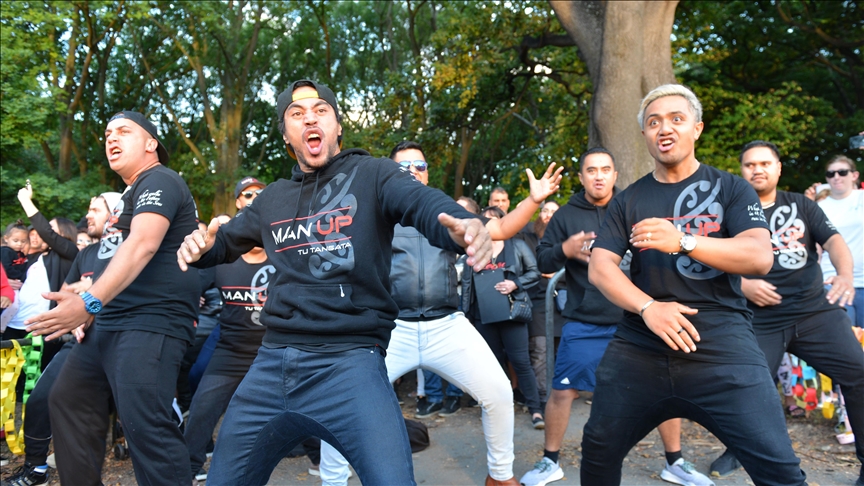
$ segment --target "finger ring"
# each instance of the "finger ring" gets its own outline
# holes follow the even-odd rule
[[[844,291],[844,295],[848,295],[852,293],[850,291],[846,291],[845,293]]]
[[[676,332],[679,334],[683,332],[684,332],[685,329],[683,327],[681,328]]]
[[[649,231],[647,234],[647,239],[650,240],[652,235],[651,231],[650,233]]]

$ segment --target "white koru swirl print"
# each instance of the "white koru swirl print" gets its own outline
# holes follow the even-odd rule
[[[252,291],[253,297],[252,301],[257,305],[264,305],[267,298],[267,291],[271,280],[276,271],[274,265],[266,265],[257,271],[253,277],[250,287]],[[251,315],[252,322],[259,326],[262,325],[260,321],[260,310],[254,310]]]
[[[721,187],[721,181],[717,180],[713,188],[710,181],[703,180],[694,183],[685,188],[678,197],[675,204],[673,224],[681,231],[704,236],[713,231],[718,231],[723,220],[724,210],[721,204],[717,200]],[[685,255],[679,255],[676,262],[676,268],[684,277],[696,280],[707,280],[716,277],[724,273]]]
[[[806,230],[804,223],[798,216],[797,204],[793,202],[790,206],[783,205],[776,208],[769,221],[769,227],[771,231],[771,237],[774,254],[778,255],[777,260],[781,267],[792,270],[801,268],[806,264],[808,253],[805,245],[800,242],[804,235]]]
[[[97,254],[98,259],[103,260],[111,259],[114,255],[119,247],[123,242],[123,237],[122,232],[114,227],[123,211],[125,207],[125,202],[121,199],[114,208],[109,218],[103,231],[103,235],[100,241],[100,248]]]

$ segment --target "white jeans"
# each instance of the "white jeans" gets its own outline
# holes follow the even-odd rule
[[[392,333],[385,361],[391,383],[413,369],[421,368],[433,371],[475,398],[482,407],[482,424],[487,447],[487,459],[489,474],[492,478],[501,481],[513,478],[514,447],[513,443],[514,423],[513,395],[509,380],[485,341],[462,313],[458,312],[436,320],[415,322],[396,320],[396,327]],[[348,463],[335,448],[322,442],[320,470],[323,486],[344,486],[348,481]]]

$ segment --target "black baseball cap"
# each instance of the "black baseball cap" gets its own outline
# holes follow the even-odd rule
[[[294,82],[278,96],[276,110],[277,120],[280,125],[284,122],[284,114],[290,104],[300,99],[315,97],[322,99],[330,105],[334,110],[337,119],[341,124],[341,117],[335,95],[331,89],[326,86],[310,80],[304,79]],[[296,97],[293,94],[296,89],[305,86],[313,87],[317,93],[310,93]],[[288,144],[287,149],[292,158],[296,158],[293,148]],[[342,138],[340,134],[338,141],[341,149]]]
[[[168,153],[165,147],[159,139],[156,127],[141,113],[132,111],[121,111],[112,116],[109,120],[109,123],[116,119],[123,118],[128,119],[139,125],[142,128],[153,138],[158,142],[157,151],[159,162],[163,164],[167,163],[169,159]]]
[[[235,199],[239,198],[240,194],[247,188],[253,186],[259,186],[263,188],[266,187],[266,184],[253,177],[245,177],[236,184],[234,193]]]

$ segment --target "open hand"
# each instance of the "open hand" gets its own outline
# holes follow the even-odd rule
[[[487,229],[478,218],[458,219],[445,213],[438,214],[438,222],[446,227],[451,238],[455,242],[465,249],[468,256],[466,263],[476,271],[480,272],[491,259],[492,253],[492,241]]]
[[[742,292],[748,300],[761,307],[779,305],[782,301],[782,296],[775,291],[777,287],[762,279],[748,279],[742,278]]]
[[[582,232],[572,235],[562,243],[562,251],[568,259],[576,259],[587,263],[590,259],[591,251],[591,246],[597,235],[593,232]]]
[[[556,163],[552,162],[548,167],[541,179],[536,179],[531,169],[525,169],[529,180],[530,196],[535,203],[539,204],[558,191],[562,178],[563,166],[558,168],[558,171],[554,170]]]
[[[836,275],[825,280],[824,284],[831,285],[831,288],[828,292],[826,298],[832,304],[837,303],[839,306],[844,307],[848,304],[852,304],[855,294],[855,289],[851,279],[838,275]]]
[[[635,247],[639,249],[653,249],[668,253],[677,253],[680,249],[680,241],[684,233],[678,230],[670,221],[660,218],[649,218],[639,222],[631,228],[630,243]]]
[[[57,302],[57,306],[53,309],[26,320],[27,331],[37,335],[48,335],[45,340],[50,340],[63,335],[84,324],[92,322],[93,316],[86,311],[84,301],[78,294],[61,291],[62,292],[42,293],[43,298]]]
[[[672,350],[680,350],[688,353],[697,351],[695,343],[701,339],[695,327],[684,315],[695,315],[699,311],[675,302],[655,302],[644,310],[642,317],[647,327],[664,341]]]

